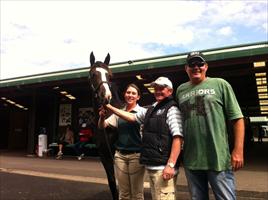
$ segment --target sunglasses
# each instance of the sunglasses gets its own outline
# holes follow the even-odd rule
[[[191,63],[187,65],[191,68],[194,68],[196,66],[200,67],[204,66],[205,63],[203,62],[194,62],[196,63]]]

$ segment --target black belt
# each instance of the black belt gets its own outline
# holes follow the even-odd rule
[[[125,155],[129,154],[140,153],[140,151],[136,151],[124,150],[118,150],[119,153],[120,151],[120,153]]]

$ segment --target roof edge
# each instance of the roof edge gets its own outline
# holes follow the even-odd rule
[[[20,85],[24,85],[45,82],[60,80],[81,78],[87,76],[90,67],[84,67],[82,68],[74,69],[51,72],[17,77],[5,79],[0,80],[0,88],[13,86]],[[114,73],[119,73],[125,71],[137,70],[155,68],[160,67],[164,67],[170,65],[174,65],[183,64],[187,55],[189,52],[184,53],[174,54],[165,56],[134,60],[130,62],[129,61],[110,64],[109,66]],[[243,51],[247,52],[251,55],[253,50],[258,49],[264,48],[268,53],[268,41],[263,41],[261,42],[229,46],[228,47],[207,49],[205,50],[201,50],[204,54],[204,55],[208,57],[208,61],[219,59],[224,59],[228,58],[235,57],[234,52],[238,52]],[[222,55],[221,54],[225,54],[229,56]],[[128,67],[131,66],[131,69]],[[220,55],[222,56],[216,56]]]

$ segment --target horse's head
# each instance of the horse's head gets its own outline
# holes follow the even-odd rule
[[[91,52],[90,57],[90,61],[91,65],[89,73],[89,79],[90,87],[94,96],[93,96],[99,105],[105,104],[110,102],[112,95],[110,87],[110,80],[112,75],[111,71],[108,66],[110,61],[110,57],[109,52],[107,55],[104,62],[100,62],[100,61],[95,62],[95,57],[93,53],[94,52]]]

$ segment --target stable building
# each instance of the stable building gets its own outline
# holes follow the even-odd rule
[[[71,70],[67,70],[13,78],[0,80],[0,119],[1,123],[0,142],[0,149],[15,150],[24,151],[28,153],[34,153],[40,131],[40,128],[45,128],[49,144],[55,142],[59,134],[64,131],[67,124],[72,124],[76,134],[82,122],[90,123],[93,115],[91,97],[88,80],[89,67],[87,67]],[[203,50],[199,50],[204,53],[209,66],[207,74],[210,77],[220,77],[228,81],[232,86],[242,109],[244,116],[249,117],[254,124],[268,125],[268,91],[267,87],[268,69],[268,41],[257,43]],[[188,52],[185,53],[145,59],[125,61],[127,62],[114,63],[109,66],[113,73],[113,80],[119,87],[118,89],[121,94],[125,86],[129,83],[134,83],[138,85],[143,93],[139,104],[144,106],[152,103],[154,98],[149,84],[159,76],[166,76],[172,81],[175,89],[182,83],[188,81],[188,77],[184,69]],[[97,60],[101,60],[105,58],[97,58]]]

